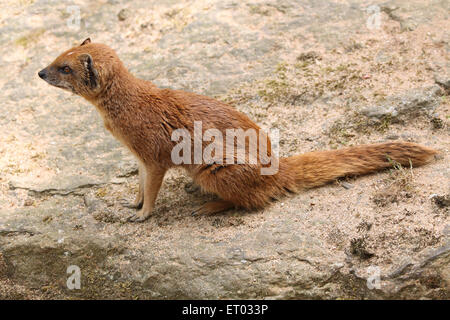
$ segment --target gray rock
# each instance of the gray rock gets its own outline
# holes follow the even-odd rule
[[[31,288],[37,288],[49,293],[47,297],[173,299],[262,298],[290,299],[303,298],[417,298],[425,296],[432,298],[448,298],[448,274],[444,271],[450,260],[450,246],[442,247],[428,253],[424,258],[409,261],[404,267],[381,274],[381,289],[371,290],[367,285],[368,277],[356,269],[346,269],[347,262],[322,246],[320,239],[295,232],[301,222],[294,222],[293,216],[285,215],[266,223],[259,228],[242,234],[237,233],[225,242],[210,241],[185,229],[168,237],[166,241],[147,235],[142,235],[143,245],[138,245],[138,249],[132,249],[125,235],[121,236],[116,226],[113,233],[99,232],[88,216],[80,216],[75,225],[69,215],[47,223],[38,222],[44,214],[36,209],[31,212],[33,218],[26,221],[9,216],[6,222],[9,231],[0,232],[1,257],[8,269],[4,270],[12,282]],[[66,285],[67,269],[72,264],[81,269],[81,290],[69,290]],[[432,279],[440,279],[438,284],[428,282]]]
[[[393,119],[403,117],[412,117],[421,114],[431,115],[440,103],[440,97],[442,90],[436,85],[430,87],[413,89],[403,94],[388,97],[381,103],[377,105],[364,108],[361,110],[361,114],[373,120],[380,120],[387,117]]]
[[[448,73],[444,74],[445,73],[436,73],[434,76],[434,78],[435,82],[443,88],[444,88],[447,93],[449,93],[450,91],[450,77]]]

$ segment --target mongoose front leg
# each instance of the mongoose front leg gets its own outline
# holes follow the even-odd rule
[[[146,173],[144,178],[143,203],[142,209],[137,213],[130,217],[129,221],[138,222],[142,222],[146,220],[151,214],[154,208],[155,203],[157,195],[162,184],[166,169],[161,168],[154,166],[146,166]]]
[[[119,202],[125,207],[136,209],[141,209],[143,205],[144,199],[144,190],[146,174],[146,169],[144,165],[140,162],[139,163],[138,173],[139,179],[139,186],[138,193],[134,202],[135,203],[129,203],[127,199],[123,199]]]

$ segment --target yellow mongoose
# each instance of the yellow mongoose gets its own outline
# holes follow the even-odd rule
[[[250,163],[247,158],[243,163],[208,162],[175,164],[171,157],[175,143],[172,139],[173,131],[183,128],[193,135],[195,122],[202,121],[203,130],[214,128],[223,133],[228,129],[255,130],[260,133],[260,128],[245,115],[226,104],[204,96],[187,92],[159,88],[150,82],[136,78],[128,72],[114,51],[106,45],[93,43],[88,38],[79,46],[62,53],[54,62],[39,72],[39,76],[51,85],[68,90],[83,97],[95,105],[103,118],[105,127],[135,155],[139,163],[139,192],[133,207],[142,209],[130,219],[136,221],[143,221],[151,215],[157,195],[167,170],[177,165],[184,167],[203,190],[218,195],[221,199],[217,201],[209,202],[199,208],[198,213],[214,213],[234,207],[249,209],[261,208],[288,193],[325,184],[341,176],[364,174],[392,166],[392,161],[405,165],[419,166],[430,160],[437,151],[414,143],[404,142],[393,142],[358,146],[339,150],[311,152],[277,160],[278,170],[275,174],[262,175],[260,169],[266,166],[259,157],[255,163]],[[266,155],[271,156],[270,142],[267,142]],[[245,148],[250,146],[246,139]],[[268,138],[263,135],[263,140]]]

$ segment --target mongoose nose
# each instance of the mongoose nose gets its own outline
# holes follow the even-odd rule
[[[47,74],[46,73],[45,69],[42,70],[38,72],[38,76],[43,79],[45,78]]]

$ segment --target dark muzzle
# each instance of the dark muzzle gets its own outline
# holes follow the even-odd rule
[[[48,70],[44,69],[38,72],[38,76],[43,79],[45,79],[47,76],[47,71]]]

